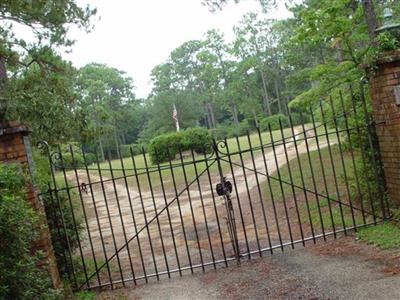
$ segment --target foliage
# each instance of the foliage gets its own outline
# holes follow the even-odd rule
[[[392,51],[400,47],[400,40],[392,34],[388,32],[383,32],[378,35],[378,43],[380,51],[384,52],[387,51]]]
[[[179,151],[193,150],[198,153],[203,153],[204,151],[208,151],[211,145],[211,138],[209,132],[204,128],[192,128],[183,131],[161,135],[156,137],[151,140],[148,146],[148,150],[151,159],[153,163],[160,163],[172,160],[181,152]]]
[[[45,270],[38,267],[38,264],[43,254],[39,251],[32,251],[32,245],[38,240],[38,236],[39,217],[28,204],[25,200],[25,177],[23,171],[16,165],[10,165],[0,164],[0,235],[2,241],[0,245],[0,267],[1,271],[0,280],[0,299],[56,299],[58,296],[58,292],[51,288],[51,283]]]
[[[15,0],[17,1],[2,1],[0,13],[1,28],[0,33],[0,99],[6,103],[6,109],[0,111],[0,119],[4,118],[3,114],[8,112],[7,118],[21,118],[35,130],[35,137],[47,138],[50,143],[55,141],[69,139],[72,135],[68,127],[74,124],[71,116],[70,105],[75,96],[71,84],[73,72],[70,63],[63,61],[57,53],[57,49],[63,48],[67,50],[74,43],[68,36],[69,29],[74,26],[83,29],[90,30],[90,20],[96,11],[88,6],[80,7],[74,0],[50,1],[43,0],[33,1]]]
[[[121,145],[120,147],[121,158],[131,157],[131,155],[137,155],[142,153],[142,148],[143,150],[144,145],[140,144],[135,144],[136,143],[127,145]]]
[[[287,116],[279,114],[278,114],[267,117],[260,120],[260,130],[262,131],[266,131],[270,129],[268,129],[269,124],[271,126],[271,130],[276,130],[280,129],[280,124],[282,124],[282,128],[286,128],[289,127],[289,119]]]
[[[247,120],[243,120],[243,121],[238,124],[239,125],[223,123],[219,124],[216,128],[210,131],[213,138],[217,140],[221,140],[225,138],[230,138],[247,134],[247,132],[249,132],[253,129],[254,129],[249,123]]]
[[[68,270],[71,270],[71,260],[68,255],[68,244],[73,252],[78,246],[78,238],[83,227],[83,219],[79,203],[78,196],[74,191],[70,191],[69,196],[66,191],[61,191],[56,194],[48,192],[49,184],[53,186],[48,159],[44,155],[38,151],[34,151],[33,155],[35,164],[35,182],[42,194],[41,198],[45,206],[47,221],[50,231],[55,255],[61,276],[67,278],[68,274]],[[57,180],[57,184],[60,189],[64,186]]]
[[[383,249],[400,249],[400,226],[389,221],[381,224],[360,229],[357,233],[357,237],[362,240],[368,243],[379,247]]]
[[[75,296],[76,300],[94,300],[96,297],[96,293],[92,291],[85,290],[75,293]]]

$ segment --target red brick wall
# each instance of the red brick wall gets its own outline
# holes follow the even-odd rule
[[[386,180],[389,196],[398,205],[400,205],[400,106],[396,106],[394,87],[400,85],[400,50],[387,54],[379,59],[377,63],[377,68],[373,70],[370,80],[370,90],[372,102],[374,120],[378,125],[376,128],[380,146],[381,156],[383,161]]]
[[[28,158],[24,143],[24,136],[28,135],[29,131],[27,127],[15,122],[0,123],[0,163],[19,163],[23,166],[28,168]],[[55,288],[61,287],[61,283],[55,259],[49,230],[46,226],[39,226],[40,230],[40,238],[37,243],[33,247],[34,249],[43,251],[44,255],[44,258],[42,262],[42,266],[47,266],[47,268],[51,279]],[[37,193],[31,182],[27,185],[26,201],[40,214],[42,223],[47,224],[45,216],[44,209],[37,196]]]

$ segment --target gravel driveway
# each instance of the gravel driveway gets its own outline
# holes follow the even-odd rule
[[[394,251],[382,251],[360,242],[355,241],[354,237],[344,237],[337,240],[333,240],[317,245],[310,245],[306,248],[298,248],[294,250],[289,250],[249,261],[243,261],[240,266],[235,266],[192,276],[187,274],[181,278],[175,278],[152,283],[134,288],[127,288],[114,291],[106,291],[99,294],[97,299],[400,299],[400,250]]]

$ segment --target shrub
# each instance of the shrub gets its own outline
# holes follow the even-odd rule
[[[76,168],[83,167],[84,165],[84,161],[83,156],[79,153],[74,153],[73,157],[72,158],[72,154],[69,152],[62,154],[62,164],[60,160],[59,166],[63,166],[65,168]]]
[[[216,128],[211,130],[211,134],[213,138],[217,140],[221,140],[225,138],[229,138],[237,136],[241,136],[247,134],[248,131],[251,131],[252,127],[251,126],[247,120],[243,120],[243,121],[238,124],[240,125],[230,124],[219,124]]]
[[[51,288],[51,283],[44,269],[39,268],[38,264],[42,255],[40,251],[32,252],[32,245],[36,242],[39,235],[37,229],[39,225],[39,217],[28,204],[25,200],[25,177],[21,169],[16,165],[10,165],[0,164],[0,234],[1,238],[0,249],[0,299],[54,299],[59,296],[57,291]]]
[[[144,148],[143,145],[139,144],[129,144],[127,145],[121,145],[120,148],[121,157],[123,158],[130,157],[131,155],[131,147],[133,155],[137,155],[142,153],[142,148]]]
[[[198,127],[196,128],[189,128],[182,132],[182,137],[181,144],[182,150],[187,150],[192,149],[197,153],[203,153],[206,149],[206,152],[209,148],[209,146],[207,150],[206,147],[211,145],[211,137],[207,129]]]
[[[271,128],[271,130],[278,130],[280,127],[279,120],[281,120],[282,126],[284,128],[289,127],[289,118],[286,116],[281,114],[277,114],[267,117],[266,117],[260,120],[259,125],[261,130],[264,131],[268,130],[268,124],[270,124]]]
[[[78,246],[78,242],[73,220],[72,216],[72,212],[66,191],[57,192],[57,200],[54,194],[50,195],[48,192],[48,183],[52,182],[49,163],[47,158],[38,151],[34,151],[33,156],[35,164],[35,182],[42,194],[41,199],[43,201],[46,212],[46,215],[51,235],[53,247],[60,273],[60,275],[66,278],[68,274],[67,270],[71,270],[70,262],[66,253],[68,248],[67,241],[67,237],[73,252]],[[78,233],[79,234],[83,227],[83,221],[78,196],[75,192],[70,191],[72,201],[72,205],[75,213],[75,220],[77,225]],[[96,156],[93,153],[84,154],[88,164],[89,162],[88,155]],[[58,189],[64,187],[58,181]],[[65,231],[62,223],[61,219],[64,223],[65,227]],[[60,207],[63,215],[61,217]]]
[[[94,163],[96,163],[96,155],[93,153],[88,152],[90,153],[85,153],[86,165],[90,165]]]
[[[211,145],[211,137],[208,131],[204,128],[192,128],[179,132],[164,134],[156,137],[151,140],[148,146],[148,151],[151,159],[153,163],[161,163],[175,158],[179,151],[183,151],[187,150],[192,149],[198,153],[203,153],[205,149],[207,152],[210,147],[206,145]]]

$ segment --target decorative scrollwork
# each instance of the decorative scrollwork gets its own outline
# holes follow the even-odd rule
[[[44,141],[45,140],[41,140],[37,142],[37,147],[39,150],[46,151],[48,153],[50,148],[48,142]]]
[[[226,154],[220,150],[225,149],[227,148],[227,144],[225,140],[219,140],[221,141],[217,141],[216,144],[216,151],[220,152],[221,153]]]

